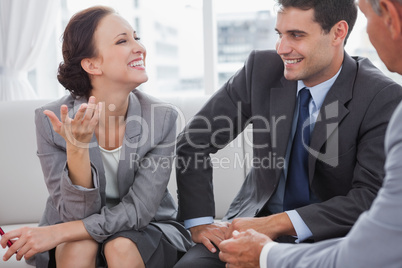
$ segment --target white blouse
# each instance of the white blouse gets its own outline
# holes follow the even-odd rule
[[[105,188],[106,196],[106,203],[107,207],[112,207],[116,205],[120,202],[119,197],[119,193],[117,179],[117,174],[118,166],[120,158],[121,146],[113,150],[107,150],[99,146],[103,162],[105,172],[106,182],[106,190]]]

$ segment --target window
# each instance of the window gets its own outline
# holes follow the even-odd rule
[[[274,1],[248,0],[246,4],[244,1],[220,0],[121,0],[117,1],[107,0],[82,0],[78,1],[66,0],[60,0],[60,14],[54,36],[36,69],[31,72],[29,76],[32,84],[41,98],[55,98],[67,93],[57,82],[56,76],[58,63],[62,60],[61,53],[61,34],[71,16],[76,12],[87,7],[101,4],[113,7],[135,28],[147,50],[147,70],[150,80],[139,88],[156,96],[167,94],[211,94],[232,76],[243,64],[250,52],[254,49],[274,49],[277,36],[274,30],[276,15]],[[351,55],[357,55],[370,58],[373,63],[396,81],[402,84],[402,79],[399,75],[390,73],[379,59],[367,36],[365,29],[366,20],[360,12],[358,20],[346,46],[346,51]]]
[[[214,1],[215,7],[215,14],[217,29],[217,52],[218,58],[217,63],[218,81],[218,85],[224,84],[238,69],[242,67],[250,52],[255,49],[275,49],[276,34],[274,30],[275,26],[275,16],[272,10],[274,3],[273,1],[248,0],[246,4],[242,1],[237,2],[226,0]]]

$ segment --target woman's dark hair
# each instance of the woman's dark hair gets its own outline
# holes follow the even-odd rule
[[[353,28],[356,21],[358,12],[355,0],[277,0],[277,2],[281,8],[293,7],[298,8],[304,10],[314,9],[314,20],[321,25],[321,27],[326,34],[329,33],[333,26],[339,21],[344,20],[348,23],[349,28],[348,33],[345,39],[345,44]]]
[[[101,6],[95,6],[76,13],[70,20],[64,31],[62,48],[63,62],[60,63],[57,77],[59,82],[75,97],[79,97],[83,96],[88,98],[92,87],[88,73],[81,67],[81,60],[85,58],[90,58],[96,56],[96,50],[94,42],[94,33],[101,19],[110,14],[116,13],[112,8]]]

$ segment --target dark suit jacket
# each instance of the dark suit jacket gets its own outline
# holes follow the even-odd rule
[[[363,213],[345,238],[328,240],[320,243],[306,244],[297,246],[281,243],[270,249],[266,262],[266,267],[275,268],[295,267],[302,268],[322,267],[331,268],[356,268],[360,267],[385,268],[402,268],[402,257],[400,246],[402,239],[402,213],[401,209],[402,199],[402,121],[402,104],[400,104],[391,119],[385,139],[386,159],[385,167],[386,173],[383,186],[380,190],[369,211]]]
[[[341,236],[346,234],[362,212],[368,209],[382,184],[384,173],[384,136],[389,119],[402,97],[402,88],[385,76],[367,59],[350,57],[345,53],[342,71],[326,96],[311,137],[309,161],[309,177],[311,191],[323,202],[312,204],[296,210],[312,232],[314,241]],[[177,152],[178,157],[193,161],[186,170],[178,165],[177,178],[179,194],[179,216],[181,220],[214,215],[214,203],[212,177],[212,168],[195,162],[201,156],[206,157],[222,148],[237,136],[248,124],[253,123],[253,159],[262,160],[267,157],[278,159],[284,159],[290,135],[296,101],[297,81],[287,81],[283,75],[283,62],[275,51],[253,51],[244,65],[206,104],[178,137]],[[225,219],[230,220],[236,217],[258,216],[260,211],[272,196],[278,184],[283,165],[270,166],[254,165],[230,207]]]

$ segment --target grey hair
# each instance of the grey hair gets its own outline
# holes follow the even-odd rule
[[[369,2],[373,9],[375,13],[378,13],[376,14],[381,15],[381,11],[379,3],[379,0],[367,0],[365,1]]]
[[[381,1],[378,0],[367,0],[365,1],[369,2],[376,14],[381,15],[381,10],[379,2]],[[402,5],[402,0],[394,0],[397,2]]]

